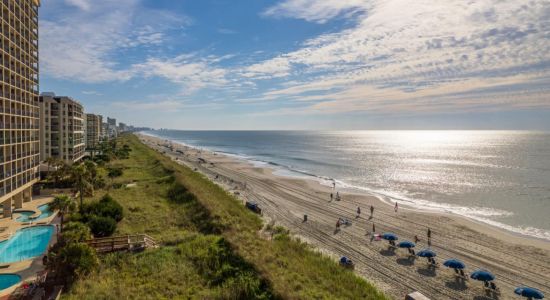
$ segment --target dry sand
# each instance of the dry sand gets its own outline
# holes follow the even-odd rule
[[[401,207],[396,214],[393,207],[371,195],[340,191],[342,201],[330,201],[330,195],[334,190],[315,181],[274,176],[271,169],[256,167],[245,161],[217,153],[196,149],[150,136],[139,135],[140,139],[148,145],[177,161],[199,171],[212,180],[243,199],[257,201],[263,210],[266,221],[287,227],[294,234],[336,259],[342,255],[350,257],[356,264],[355,271],[389,295],[397,299],[404,299],[405,295],[416,290],[433,299],[519,299],[513,292],[516,287],[524,285],[540,289],[546,296],[550,296],[550,243],[516,235],[454,215],[428,213]],[[371,241],[370,231],[374,222],[377,233],[392,232],[398,235],[400,240],[414,241],[415,234],[420,238],[416,251],[427,247],[427,228],[432,230],[432,250],[437,252],[438,267],[430,268],[424,258],[409,259],[406,249],[389,250],[387,241]],[[466,263],[466,274],[480,268],[490,270],[496,277],[495,283],[500,290],[498,294],[485,291],[481,282],[470,279],[466,281],[457,280],[453,271],[442,266],[442,262],[449,258],[457,258]],[[340,217],[353,221],[351,226],[343,226],[339,231],[335,231],[336,220]],[[356,219],[356,210],[359,205],[362,210],[361,216]],[[369,205],[375,206],[374,216],[370,217]],[[302,222],[304,213],[308,215],[308,222]]]

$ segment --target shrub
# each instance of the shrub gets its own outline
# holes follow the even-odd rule
[[[91,232],[90,228],[86,225],[82,223],[78,222],[68,222],[64,227],[62,234],[62,240],[64,244],[77,243],[82,242],[89,239],[91,236]]]
[[[104,195],[99,201],[93,202],[84,206],[83,210],[85,215],[85,219],[89,219],[93,216],[109,217],[113,219],[118,222],[123,219],[123,207],[109,195]]]
[[[262,290],[263,289],[261,281],[258,277],[253,274],[249,272],[241,273],[236,277],[233,277],[228,279],[223,283],[222,288],[222,299],[267,299],[271,298],[269,293]]]
[[[97,154],[93,159],[94,162],[101,166],[102,166],[106,163],[110,162],[111,159],[110,159],[109,155],[103,154]]]
[[[109,217],[98,216],[94,216],[89,219],[88,224],[89,227],[94,236],[102,237],[109,236],[115,232],[116,228],[116,222],[113,218]]]
[[[168,190],[167,194],[167,198],[173,202],[180,204],[191,202],[196,200],[196,197],[191,193],[182,185],[177,183],[174,183]]]
[[[221,287],[221,299],[263,299],[272,297],[271,292],[264,282],[260,279],[253,267],[232,251],[230,244],[223,237],[208,235],[198,235],[179,245],[178,252],[192,262],[200,275],[207,280],[210,285]]]
[[[65,270],[69,272],[73,275],[77,277],[89,274],[93,271],[98,267],[99,263],[95,250],[89,246],[83,243],[71,243],[60,249],[59,254],[57,258],[58,262]]]
[[[108,176],[109,178],[113,178],[122,176],[123,172],[123,170],[121,167],[109,166],[108,168],[107,166]]]
[[[109,195],[106,195],[102,197],[103,198],[99,201],[99,205],[97,214],[101,216],[114,218],[114,220],[118,222],[118,221],[122,220],[123,216],[123,207]]]
[[[94,189],[101,189],[105,187],[106,185],[105,180],[103,176],[99,176],[93,181],[93,185]]]

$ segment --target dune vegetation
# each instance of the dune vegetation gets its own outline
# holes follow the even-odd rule
[[[153,237],[161,246],[157,249],[150,249],[140,253],[115,253],[101,256],[98,269],[87,276],[78,279],[64,296],[68,299],[105,299],[122,298],[126,299],[193,298],[224,299],[321,299],[387,299],[384,295],[352,272],[341,267],[333,260],[315,251],[311,247],[288,235],[287,231],[278,228],[272,239],[266,239],[260,233],[264,225],[259,217],[243,207],[240,201],[200,174],[175,162],[142,144],[135,135],[122,135],[116,143],[129,146],[131,150],[128,158],[115,160],[109,163],[121,171],[102,189],[96,190],[93,197],[86,197],[85,202],[97,201],[107,194],[121,204],[124,210],[124,217],[117,225],[115,234],[145,233]]]

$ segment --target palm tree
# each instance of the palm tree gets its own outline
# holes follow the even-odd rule
[[[60,229],[62,230],[62,228],[64,221],[64,216],[69,210],[73,202],[73,199],[67,195],[63,194],[55,196],[55,197],[53,201],[49,203],[49,208],[52,210],[59,210],[59,214],[61,219]]]
[[[48,157],[45,161],[48,167],[48,179],[53,180],[54,184],[54,186],[58,186],[58,183],[64,178],[66,174],[64,173],[66,172],[65,163],[61,160],[58,159],[54,157]],[[52,170],[53,167],[53,172]]]
[[[76,188],[79,193],[80,203],[80,209],[82,212],[83,206],[83,201],[84,193],[91,188],[91,175],[90,173],[84,164],[80,164],[72,167],[72,180],[74,183]]]

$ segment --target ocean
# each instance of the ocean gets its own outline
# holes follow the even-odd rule
[[[527,131],[315,131],[196,131],[158,130],[145,133],[180,143],[236,156],[250,161],[259,166],[272,167],[278,175],[317,179],[324,184],[332,185],[333,179],[339,188],[367,192],[389,202],[395,202],[423,210],[446,212],[463,216],[513,232],[550,241],[550,133]]]

